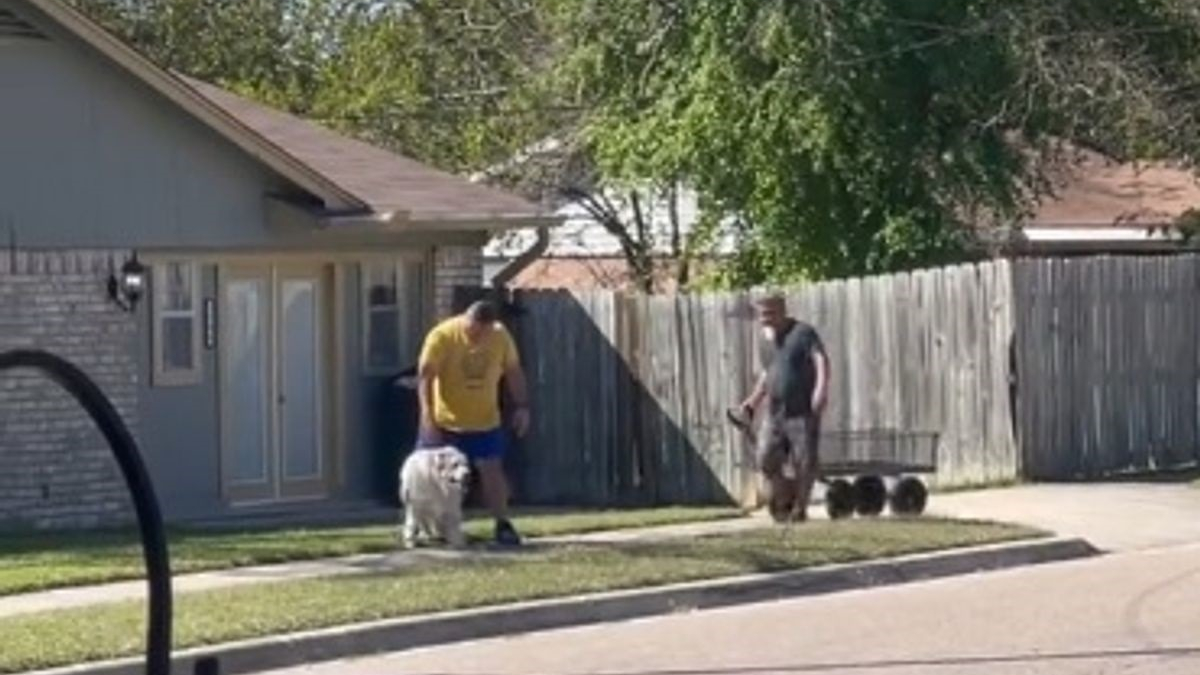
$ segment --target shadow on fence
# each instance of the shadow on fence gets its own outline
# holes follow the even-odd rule
[[[526,439],[515,442],[508,469],[514,481],[514,502],[527,505],[582,506],[647,506],[669,504],[725,504],[737,502],[742,492],[742,444],[717,411],[730,404],[729,395],[745,395],[741,383],[733,383],[729,367],[715,362],[722,357],[701,334],[712,329],[683,298],[645,298],[606,293],[574,294],[564,291],[528,291],[509,297],[488,296],[504,304],[506,321],[518,343],[530,386],[534,428]],[[460,289],[455,304],[460,308],[489,292],[478,289]],[[729,324],[735,330],[748,330],[744,321]],[[672,344],[672,349],[660,349],[664,340]],[[739,347],[724,355],[744,353]]]

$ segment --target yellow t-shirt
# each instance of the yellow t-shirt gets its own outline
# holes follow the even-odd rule
[[[434,363],[436,374],[433,385],[434,421],[439,427],[450,431],[465,432],[489,431],[501,425],[498,385],[506,370],[519,364],[518,352],[512,337],[502,325],[498,324],[475,344],[469,343],[465,330],[465,321],[460,317],[453,317],[440,323],[426,337],[420,357],[420,364]]]

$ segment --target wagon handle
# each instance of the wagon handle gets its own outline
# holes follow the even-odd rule
[[[753,439],[754,434],[751,420],[742,415],[742,411],[734,406],[726,409],[725,413],[728,422],[748,437]]]

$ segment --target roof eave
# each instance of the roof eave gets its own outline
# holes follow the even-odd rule
[[[318,218],[318,227],[325,229],[349,229],[376,228],[397,231],[417,232],[421,231],[452,232],[470,231],[494,233],[517,229],[552,227],[559,227],[564,219],[559,216],[512,214],[468,214],[452,216],[432,216],[394,211],[389,212],[342,215],[326,215]]]
[[[565,219],[561,216],[550,214],[474,214],[470,213],[452,214],[438,214],[416,213],[395,209],[358,209],[333,211],[308,204],[302,204],[281,195],[265,195],[268,221],[273,227],[293,229],[297,227],[323,231],[371,231],[401,233],[476,232],[492,234],[515,229],[559,227]]]
[[[1037,242],[1093,242],[1100,243],[1123,242],[1173,242],[1183,240],[1183,235],[1169,224],[1146,224],[1115,226],[1110,224],[1089,226],[1078,223],[1067,225],[1040,225],[1024,227],[1019,230],[1019,236],[1025,240]]]

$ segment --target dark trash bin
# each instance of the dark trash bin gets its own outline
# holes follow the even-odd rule
[[[385,380],[378,399],[376,451],[374,477],[374,491],[379,499],[390,506],[399,506],[398,489],[400,466],[416,443],[419,418],[419,398],[417,388],[417,366],[412,366]]]

